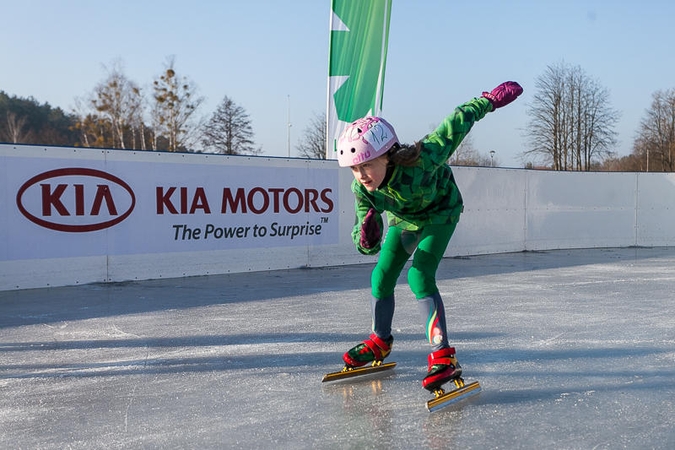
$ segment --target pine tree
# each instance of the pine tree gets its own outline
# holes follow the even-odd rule
[[[254,149],[253,132],[250,119],[244,108],[235,104],[233,100],[225,96],[210,119],[202,129],[202,143],[205,148],[214,152],[224,154],[257,154],[261,153],[261,149]]]

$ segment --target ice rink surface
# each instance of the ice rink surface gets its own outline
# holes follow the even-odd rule
[[[675,449],[675,248],[626,248],[622,249],[563,250],[443,259],[437,279],[446,305],[451,338],[467,382],[479,380],[484,390],[478,396],[439,412],[427,413],[424,404],[431,397],[421,386],[428,350],[416,304],[402,276],[397,287],[397,309],[394,321],[395,344],[389,359],[399,364],[390,375],[326,385],[319,382],[324,373],[342,368],[341,354],[367,336],[370,328],[369,277],[372,265],[364,265],[0,292],[0,449],[317,449]]]

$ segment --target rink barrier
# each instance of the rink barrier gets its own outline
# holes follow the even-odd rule
[[[351,171],[338,168],[336,161],[285,158],[71,148],[0,144],[0,290],[5,290],[270,270],[304,267],[321,267],[374,262],[375,258],[357,254],[350,237],[354,219]],[[445,256],[449,257],[534,250],[675,245],[675,173],[581,173],[498,168],[454,167],[455,177],[464,197],[465,209]]]

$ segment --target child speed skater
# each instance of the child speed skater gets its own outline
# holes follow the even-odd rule
[[[449,345],[444,305],[436,284],[436,272],[460,217],[463,207],[462,197],[447,161],[475,123],[487,114],[514,101],[524,91],[518,83],[509,81],[459,106],[431,133],[411,147],[401,147],[393,127],[381,117],[365,117],[350,124],[341,135],[337,144],[339,166],[351,168],[354,178],[351,188],[355,196],[356,223],[352,235],[357,251],[367,255],[380,254],[371,276],[371,298],[372,332],[368,338],[345,353],[343,357],[347,369],[363,366],[372,361],[381,361],[389,355],[393,346],[392,323],[395,306],[394,291],[397,280],[407,261],[413,256],[407,279],[422,315],[431,352],[428,357],[428,372],[422,382],[423,388],[433,391],[442,385],[461,376],[461,368],[455,356],[455,349]],[[384,240],[382,215],[386,211],[389,227]]]

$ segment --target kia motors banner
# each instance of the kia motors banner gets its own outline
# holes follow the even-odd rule
[[[364,116],[380,114],[382,106],[390,17],[392,0],[332,0],[330,25],[327,130],[327,159],[337,159],[336,146],[337,139],[346,125]]]
[[[334,244],[338,242],[338,175],[335,169],[309,169],[298,167],[251,167],[232,157],[208,156],[210,164],[200,164],[198,155],[155,155],[148,153],[132,160],[124,158],[125,152],[116,152],[117,159],[99,157],[103,152],[95,150],[80,150],[83,159],[9,156],[1,158],[0,207],[4,212],[0,221],[0,261],[104,255],[120,255]]]

